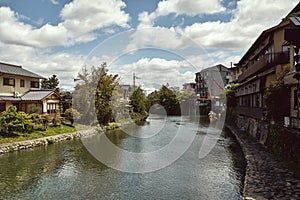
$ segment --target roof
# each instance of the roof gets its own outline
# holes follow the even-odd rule
[[[20,66],[5,63],[1,63],[0,61],[0,73],[16,75],[29,77],[41,79],[45,79],[45,78],[39,75],[29,71],[25,69]]]
[[[209,67],[204,69],[200,71],[200,73],[208,71],[220,71],[218,72],[223,71],[225,71],[223,70],[227,71],[230,69],[225,66],[221,64],[219,64],[211,67]]]
[[[21,100],[28,101],[38,101],[42,100],[47,97],[51,95],[52,93],[56,93],[52,90],[30,90],[21,97]]]
[[[0,96],[0,100],[7,101],[19,101],[22,99],[19,97],[5,96]]]

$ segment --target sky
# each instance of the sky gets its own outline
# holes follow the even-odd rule
[[[264,30],[276,25],[295,7],[299,0],[170,0],[90,0],[0,0],[0,62],[20,65],[27,69],[47,78],[56,73],[60,81],[60,88],[68,90],[74,88],[74,79],[83,67],[100,66],[102,62],[107,62],[110,73],[119,74],[121,83],[126,84],[132,84],[132,74],[135,73],[138,78],[136,83],[148,91],[160,88],[163,83],[172,86],[180,86],[187,82],[194,82],[196,72],[220,63],[230,68],[231,63],[237,63],[243,55],[260,34]]]

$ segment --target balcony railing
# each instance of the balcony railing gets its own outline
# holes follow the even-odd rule
[[[272,67],[279,64],[285,64],[289,63],[289,60],[288,53],[276,53],[272,54],[267,54],[260,56],[258,60],[254,61],[250,61],[248,64],[248,68],[244,70],[242,74],[239,76],[238,81],[241,82],[245,80],[246,78],[250,77],[255,74],[259,72],[263,69],[268,67]]]

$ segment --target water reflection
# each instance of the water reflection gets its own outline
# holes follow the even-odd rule
[[[82,144],[80,140],[68,141],[34,149],[7,154],[0,157],[0,198],[5,199],[118,199],[240,199],[244,172],[244,164],[239,147],[233,139],[223,133],[218,143],[209,155],[203,159],[198,159],[198,153],[203,141],[204,135],[198,133],[192,145],[184,155],[171,165],[163,169],[151,173],[137,174],[125,173],[111,169],[102,164],[89,154]],[[166,131],[172,131],[178,121],[176,118],[170,118],[168,126],[164,133],[157,141],[153,138],[144,139],[137,144],[137,138],[131,137],[117,130],[108,132],[107,135],[111,141],[120,147],[138,152],[155,150],[169,142],[173,134]],[[122,155],[118,155],[122,163]],[[150,127],[152,123],[145,125]]]

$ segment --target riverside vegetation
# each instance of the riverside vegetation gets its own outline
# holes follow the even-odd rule
[[[135,122],[145,121],[149,115],[148,112],[152,106],[161,105],[165,108],[167,115],[181,115],[180,105],[185,105],[194,96],[194,92],[177,92],[164,85],[157,92],[157,90],[146,96],[143,90],[139,87],[134,86],[129,97],[129,101],[123,98],[123,92],[119,83],[119,75],[108,74],[107,63],[103,63],[98,67],[92,67],[88,70],[85,66],[78,75],[80,82],[75,86],[75,90],[72,94],[73,108],[67,109],[63,114],[60,109],[51,115],[44,114],[40,115],[38,109],[32,109],[31,114],[18,111],[15,106],[9,106],[8,110],[0,113],[0,144],[28,140],[65,133],[77,131],[74,124],[84,127],[88,127],[98,125],[104,130],[109,130],[117,128],[123,123],[126,123],[131,120]],[[60,93],[58,86],[60,80],[54,75],[42,82],[42,88],[53,89]]]

